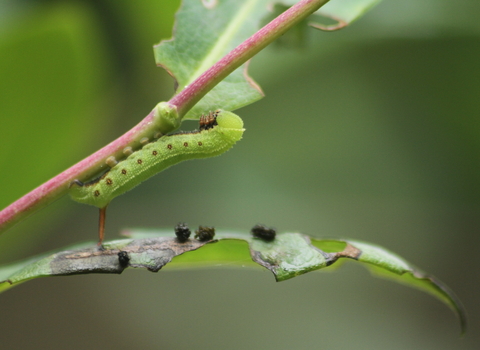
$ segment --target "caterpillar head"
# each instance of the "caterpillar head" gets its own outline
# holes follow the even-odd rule
[[[218,110],[215,112],[217,116],[216,119],[217,124],[221,127],[227,129],[231,129],[242,130],[243,132],[243,121],[240,117],[233,113],[228,111]]]

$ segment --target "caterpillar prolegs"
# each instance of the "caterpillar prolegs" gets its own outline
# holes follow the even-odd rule
[[[232,112],[218,110],[200,118],[200,127],[198,131],[166,135],[153,142],[145,144],[142,149],[130,153],[125,160],[116,163],[115,159],[108,159],[112,168],[98,178],[84,183],[78,180],[73,181],[70,188],[70,195],[72,199],[78,202],[95,206],[100,208],[99,237],[99,246],[103,242],[104,234],[105,210],[112,199],[130,190],[152,176],[178,163],[187,160],[217,156],[229,150],[235,143],[241,139],[244,131],[242,119]]]

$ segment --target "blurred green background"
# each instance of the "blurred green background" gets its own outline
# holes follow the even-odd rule
[[[0,295],[0,348],[5,349],[151,349],[311,349],[478,349],[480,345],[479,260],[480,204],[480,96],[480,2],[471,0],[385,1],[347,29],[332,33],[308,30],[305,46],[297,50],[271,46],[252,61],[250,73],[266,92],[266,98],[239,111],[247,128],[243,141],[223,157],[179,164],[114,201],[109,208],[106,237],[113,240],[124,227],[173,227],[178,221],[248,231],[256,222],[274,226],[280,231],[298,231],[315,236],[347,237],[381,244],[447,283],[462,299],[469,313],[470,328],[463,340],[458,338],[459,326],[450,310],[435,299],[413,289],[371,277],[363,267],[350,262],[334,273],[312,273],[278,284],[269,272],[225,267],[201,270],[169,271],[168,266],[157,274],[129,269],[120,276],[94,275],[34,280]],[[130,129],[160,101],[170,99],[174,81],[154,63],[152,45],[170,37],[177,1],[26,1],[0,1],[0,208],[8,204]],[[63,198],[0,236],[0,264],[38,253],[97,237],[97,210]]]

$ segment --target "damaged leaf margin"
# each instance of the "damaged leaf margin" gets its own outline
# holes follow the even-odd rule
[[[454,292],[436,278],[423,272],[396,255],[383,248],[372,244],[350,240],[313,238],[299,233],[288,233],[278,234],[274,240],[269,242],[242,233],[226,232],[217,232],[215,239],[202,242],[192,238],[181,244],[169,230],[131,230],[124,233],[131,238],[106,242],[102,251],[93,243],[88,243],[68,248],[60,252],[47,254],[11,265],[0,267],[0,291],[37,277],[60,276],[93,273],[110,273],[121,274],[126,267],[145,268],[155,273],[165,266],[192,268],[198,266],[262,266],[270,270],[278,281],[286,280],[302,274],[331,266],[344,257],[364,263],[375,275],[393,280],[424,291],[434,296],[449,306],[459,317],[462,333],[466,330],[466,315],[462,304]]]

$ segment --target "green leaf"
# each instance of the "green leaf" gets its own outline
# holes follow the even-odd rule
[[[260,239],[253,239],[250,243],[251,254],[254,261],[272,271],[279,282],[312,271],[326,267],[329,259],[328,255],[312,246],[310,240],[307,236],[295,233],[284,233],[286,234],[277,235],[276,239],[271,242],[266,242]]]
[[[462,304],[453,292],[437,279],[422,272],[401,258],[385,249],[372,244],[348,240],[311,238],[306,235],[295,233],[277,234],[273,241],[267,241],[248,235],[231,232],[217,232],[213,240],[205,241],[190,239],[181,244],[170,230],[144,230],[136,229],[124,233],[131,238],[107,242],[102,250],[93,243],[87,243],[68,248],[60,252],[44,255],[6,266],[0,267],[0,292],[35,277],[70,275],[92,273],[122,273],[126,267],[145,268],[155,273],[166,265],[177,267],[191,268],[201,266],[223,265],[232,266],[262,266],[270,270],[279,282],[309,272],[329,267],[342,258],[348,258],[365,263],[376,274],[422,290],[436,297],[450,307],[459,317],[463,332],[466,326],[465,313]]]
[[[229,0],[221,1],[184,1],[176,16],[174,39],[163,41],[159,44],[154,46],[154,51],[156,63],[166,69],[175,79],[176,93],[180,92],[220,59],[246,39],[255,33],[259,27],[261,19],[267,14],[267,0],[249,0],[245,1]],[[189,119],[199,119],[200,115],[219,108],[231,111],[254,102],[263,97],[263,93],[260,89],[246,73],[246,64],[232,73],[212,90],[198,103],[190,110],[184,118]]]

